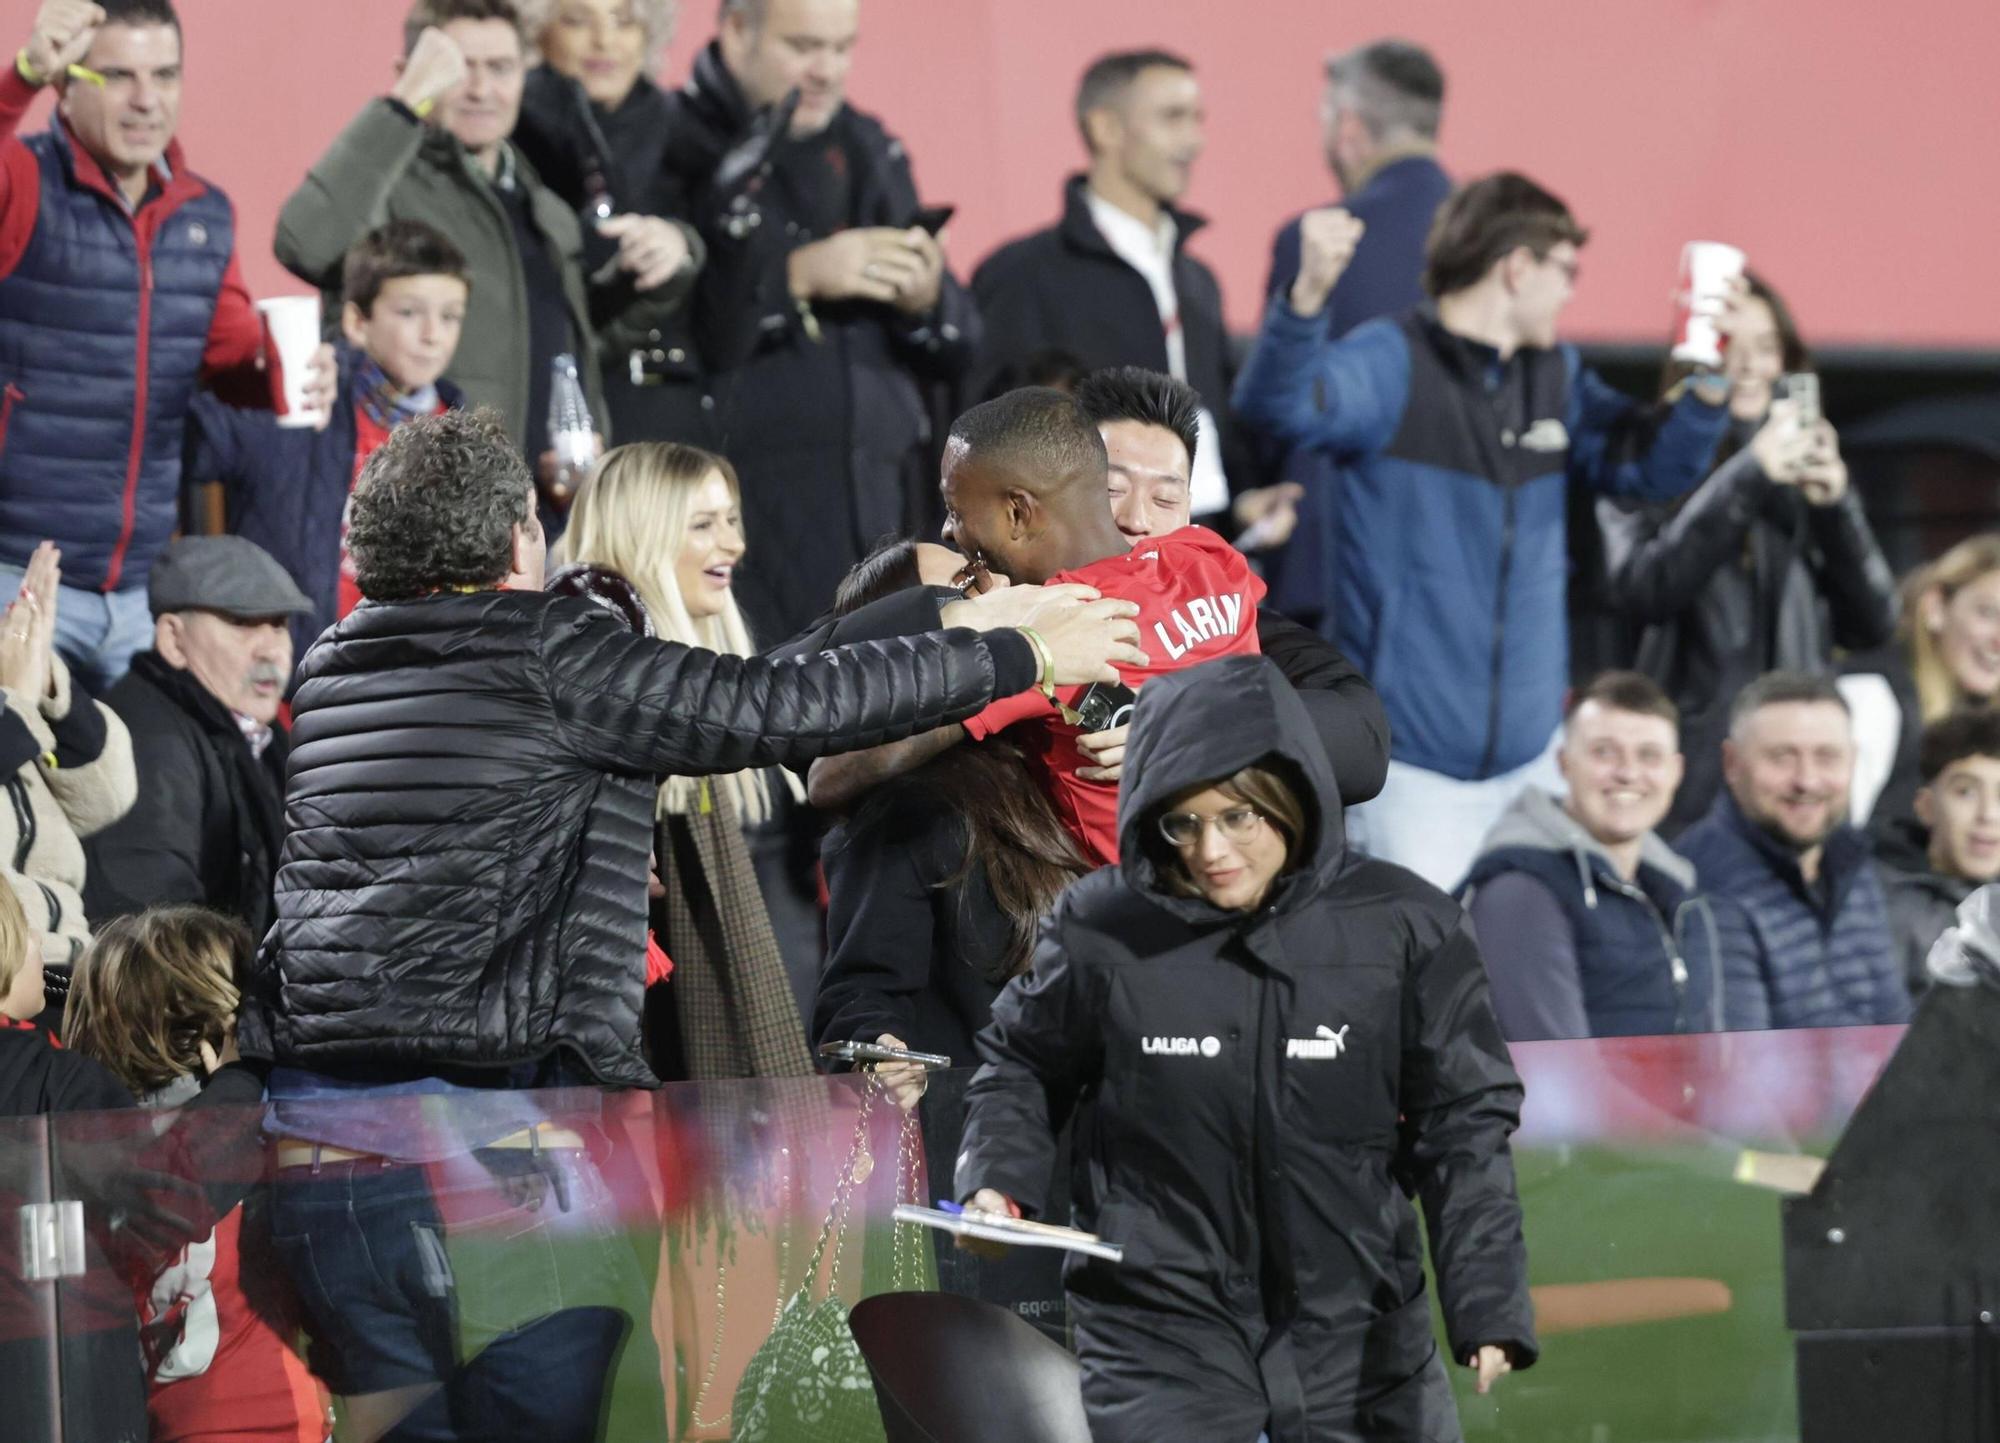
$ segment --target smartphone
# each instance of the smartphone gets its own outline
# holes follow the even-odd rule
[[[1819,379],[1815,373],[1790,373],[1784,377],[1784,395],[1795,403],[1800,425],[1809,431],[1818,426],[1823,416],[1820,395]]]
[[[955,205],[940,205],[919,207],[910,223],[935,237],[955,214]]]
[[[1121,684],[1109,684],[1100,682],[1087,689],[1074,708],[1078,719],[1076,723],[1083,733],[1093,733],[1129,724],[1137,695],[1132,689]]]
[[[851,1063],[913,1063],[927,1070],[945,1070],[951,1068],[951,1059],[947,1056],[855,1040],[851,1041],[830,1041],[820,1045],[819,1054],[823,1058]]]

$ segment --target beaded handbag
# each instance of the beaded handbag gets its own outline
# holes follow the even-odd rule
[[[781,1301],[770,1335],[748,1362],[732,1401],[732,1443],[886,1443],[871,1376],[849,1326],[848,1309],[837,1291],[854,1187],[865,1181],[874,1166],[867,1146],[870,1117],[884,1087],[870,1075],[867,1081],[850,1150],[841,1170],[834,1198],[799,1287]],[[891,1289],[898,1290],[922,1285],[925,1250],[919,1227],[893,1224]],[[896,1201],[920,1201],[918,1171],[921,1148],[915,1112],[905,1112],[899,1132]],[[814,1286],[830,1246],[833,1257],[824,1295],[815,1300]]]

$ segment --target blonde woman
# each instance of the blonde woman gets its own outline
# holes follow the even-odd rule
[[[771,779],[754,771],[711,778],[671,778],[658,789],[654,864],[664,892],[653,905],[654,933],[675,964],[665,1010],[649,1000],[648,1035],[663,1079],[790,1075],[811,1072],[803,1027],[741,827],[771,814]],[[736,475],[725,458],[678,443],[649,442],[613,449],[577,494],[555,560],[622,577],[636,593],[655,636],[739,657],[753,655],[751,640],[731,590],[736,566],[745,552]]]
[[[1850,663],[1840,685],[1853,713],[1858,754],[1851,802],[1854,821],[1868,825],[1882,859],[1912,870],[1924,870],[1925,839],[1913,811],[1919,783],[1918,753],[1923,729],[1960,709],[1991,706],[2000,694],[2000,532],[1968,537],[1904,579],[1899,634],[1888,646]]]

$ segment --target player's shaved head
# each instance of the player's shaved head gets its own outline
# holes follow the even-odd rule
[[[953,425],[942,458],[942,490],[947,512],[946,540],[972,558],[1018,581],[1039,581],[1048,574],[1116,550],[1120,541],[1108,507],[1108,462],[1102,435],[1086,411],[1066,392],[1032,386],[1009,392],[965,412]]]
[[[989,485],[1015,486],[1051,503],[1076,487],[1094,488],[1093,500],[1101,504],[1107,473],[1106,451],[1095,423],[1071,395],[1051,388],[1027,387],[1009,392],[964,412],[952,426],[946,449],[946,465],[968,465]]]

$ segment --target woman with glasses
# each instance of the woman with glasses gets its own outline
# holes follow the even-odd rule
[[[1156,679],[1140,692],[1119,809],[1120,862],[1070,886],[1043,927],[1032,971],[1003,990],[984,1033],[955,1189],[969,1207],[1030,1218],[1043,1213],[1056,1132],[1075,1120],[1074,1223],[1124,1247],[1119,1265],[1072,1255],[1065,1278],[1093,1437],[1104,1443],[1178,1437],[1220,1440],[1434,1440],[1460,1437],[1450,1389],[1435,1347],[1412,1194],[1422,1202],[1451,1353],[1487,1387],[1537,1357],[1510,1146],[1522,1095],[1491,1007],[1481,960],[1460,908],[1403,868],[1346,856],[1337,785],[1299,699],[1267,659],[1242,656]]]

